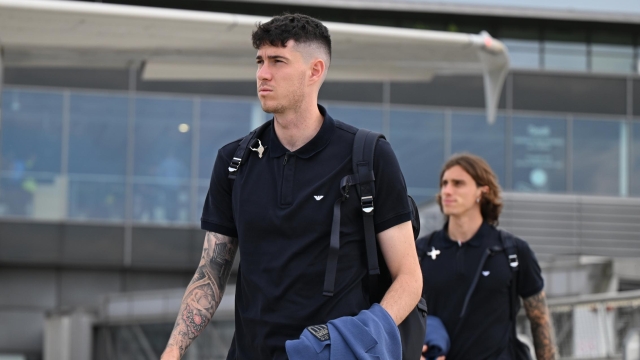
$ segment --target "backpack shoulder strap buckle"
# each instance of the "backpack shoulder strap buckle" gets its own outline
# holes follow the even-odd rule
[[[513,268],[517,268],[519,264],[517,254],[510,254],[508,255],[509,265]]]
[[[242,160],[241,158],[233,157],[233,158],[228,169],[230,173],[233,173],[237,171],[239,167]]]
[[[374,209],[373,200],[373,196],[364,196],[362,197],[361,198],[361,204],[363,212],[367,214],[372,214]]]

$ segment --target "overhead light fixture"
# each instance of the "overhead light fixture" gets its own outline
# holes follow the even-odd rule
[[[183,123],[178,126],[178,130],[182,133],[184,133],[188,132],[190,128],[188,124],[184,123]]]

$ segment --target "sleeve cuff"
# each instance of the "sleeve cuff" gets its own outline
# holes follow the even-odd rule
[[[226,236],[234,238],[238,238],[237,230],[233,228],[228,227],[217,224],[201,219],[201,229],[204,230],[217,233]]]
[[[392,217],[379,223],[375,223],[375,230],[376,234],[380,233],[395,226],[411,220],[412,218],[412,212],[406,212]]]
[[[527,291],[520,294],[521,298],[524,299],[528,298],[541,292],[544,288],[544,284],[542,284],[534,289],[534,290]]]

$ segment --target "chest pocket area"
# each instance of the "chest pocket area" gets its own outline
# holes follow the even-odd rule
[[[478,282],[476,291],[481,292],[498,292],[507,291],[511,282],[512,278],[516,273],[512,272],[511,268],[508,263],[506,255],[502,252],[500,252],[488,258],[485,263],[478,278]]]

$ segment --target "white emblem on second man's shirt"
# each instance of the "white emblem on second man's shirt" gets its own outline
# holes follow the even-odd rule
[[[483,276],[485,276],[485,277],[489,275],[490,273],[490,271],[482,271]]]
[[[324,197],[321,195],[317,195],[313,197],[315,198],[315,199],[319,201],[320,200]]]

